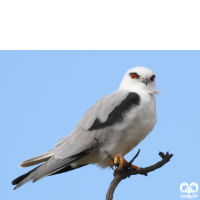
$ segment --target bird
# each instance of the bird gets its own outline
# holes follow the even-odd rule
[[[119,89],[105,96],[99,100],[88,110],[77,124],[70,134],[60,139],[56,145],[55,148],[47,151],[41,155],[27,160],[20,163],[19,167],[28,167],[41,163],[41,164],[25,174],[13,180],[11,185],[15,185],[14,189],[16,189],[30,181],[35,182],[45,177],[66,172],[83,167],[89,164],[96,164],[98,167],[105,168],[116,166],[118,171],[123,169],[127,162],[124,157],[128,153],[140,143],[153,129],[157,121],[156,110],[156,104],[155,95],[160,93],[156,89],[155,77],[156,77],[154,72],[148,68],[139,66],[131,69],[126,72],[120,84]],[[136,170],[140,170],[140,166],[132,165],[132,168]]]

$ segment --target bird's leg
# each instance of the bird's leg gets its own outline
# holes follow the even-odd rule
[[[113,170],[114,170],[113,165],[114,167],[114,161],[112,160],[110,160],[110,165]]]
[[[119,162],[119,165],[117,169],[116,168],[117,171],[122,170],[122,169],[127,163],[127,162],[121,155],[117,154],[114,158],[114,163],[116,166]]]
[[[123,167],[126,167],[128,163],[124,158],[124,157],[118,154],[114,157],[114,162],[112,159],[110,162],[111,166],[116,165],[118,165],[118,168],[116,170],[118,171],[123,169]],[[134,170],[138,171],[141,169],[139,167],[131,164],[131,168],[136,169]]]

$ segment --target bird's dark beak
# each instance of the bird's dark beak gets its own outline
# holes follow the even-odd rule
[[[141,81],[147,86],[148,82],[149,84],[149,80],[150,79],[146,78]]]

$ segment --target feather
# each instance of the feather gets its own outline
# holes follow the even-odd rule
[[[48,151],[46,151],[45,154],[43,154],[39,156],[29,159],[24,161],[19,164],[19,167],[27,167],[38,164],[42,162],[46,161],[52,157],[54,153],[54,149]]]

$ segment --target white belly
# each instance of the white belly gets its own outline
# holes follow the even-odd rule
[[[140,105],[136,108],[133,107],[125,116],[124,120],[126,123],[122,122],[122,123],[115,126],[115,131],[113,135],[113,137],[108,145],[108,146],[104,148],[112,155],[120,154],[124,156],[126,154],[130,151],[142,141],[148,134],[153,128],[156,122],[156,112],[155,99],[154,95],[151,95],[147,93],[145,94],[140,94],[141,98],[141,100]]]

